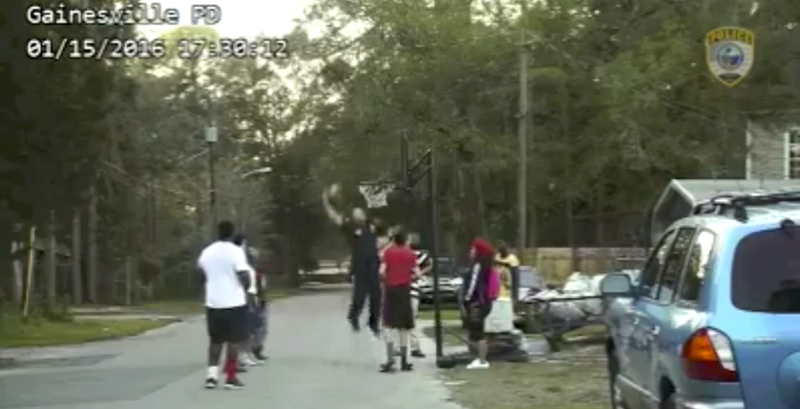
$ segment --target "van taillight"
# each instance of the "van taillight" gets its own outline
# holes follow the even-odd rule
[[[683,369],[687,377],[698,380],[721,382],[738,382],[739,380],[730,340],[725,334],[710,328],[697,330],[685,343],[681,352]]]

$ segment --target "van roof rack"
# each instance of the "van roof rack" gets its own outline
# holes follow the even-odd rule
[[[694,206],[693,215],[710,214],[727,215],[728,211],[732,211],[733,218],[743,223],[748,221],[747,207],[775,205],[776,204],[790,202],[800,203],[800,191],[785,191],[787,192],[764,193],[752,193],[722,194],[715,196],[708,200],[701,202]]]

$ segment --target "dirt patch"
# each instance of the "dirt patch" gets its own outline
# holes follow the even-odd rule
[[[489,370],[468,370],[460,368],[443,372],[445,383],[451,390],[453,400],[470,409],[518,409],[525,408],[548,409],[600,409],[608,406],[608,387],[604,355],[602,347],[590,346],[555,354],[547,359],[530,363],[493,363]]]

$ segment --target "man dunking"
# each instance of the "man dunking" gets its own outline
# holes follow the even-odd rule
[[[234,224],[229,221],[223,221],[218,224],[218,240],[205,248],[198,259],[198,266],[202,272],[202,278],[205,284],[205,297],[207,328],[210,341],[208,352],[208,372],[205,384],[206,388],[213,389],[218,383],[219,363],[222,355],[223,345],[227,345],[227,350],[224,371],[226,376],[225,389],[239,389],[244,386],[236,376],[238,347],[248,338],[247,324],[248,314],[246,291],[250,284],[250,267],[241,248],[233,243],[234,235]]]
[[[351,303],[347,317],[354,331],[358,331],[360,327],[359,318],[367,300],[369,297],[369,327],[376,336],[380,335],[381,285],[378,273],[380,262],[375,227],[368,222],[366,212],[362,209],[357,207],[352,210],[351,217],[342,216],[331,203],[331,198],[337,196],[340,190],[338,185],[333,185],[322,194],[322,202],[330,219],[341,228],[351,248],[350,269],[349,273],[353,280],[353,290]]]

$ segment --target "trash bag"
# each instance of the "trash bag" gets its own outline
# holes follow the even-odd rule
[[[575,272],[569,276],[563,288],[563,293],[574,294],[590,294],[592,289],[592,281],[590,277],[586,275],[579,272]]]
[[[590,293],[597,295],[601,295],[601,284],[602,280],[606,277],[606,274],[601,274],[591,277]]]
[[[579,302],[581,309],[589,315],[597,316],[603,314],[603,306],[602,299],[590,299]],[[591,277],[589,295],[598,296],[601,294],[600,287],[600,282],[606,277],[605,273]]]
[[[597,276],[593,277],[588,276],[579,272],[574,272],[566,281],[563,292],[573,297],[590,296],[595,296],[600,295],[599,289],[601,277],[598,280]],[[602,314],[602,303],[600,299],[590,299],[586,300],[578,300],[574,301],[575,306],[580,309],[584,315],[598,315]]]
[[[532,298],[539,301],[552,300],[547,311],[542,311],[543,319],[554,323],[559,323],[579,321],[585,319],[587,314],[581,308],[579,304],[575,301],[556,301],[560,298],[566,298],[573,297],[575,294],[568,294],[555,290],[546,290],[537,294]]]

